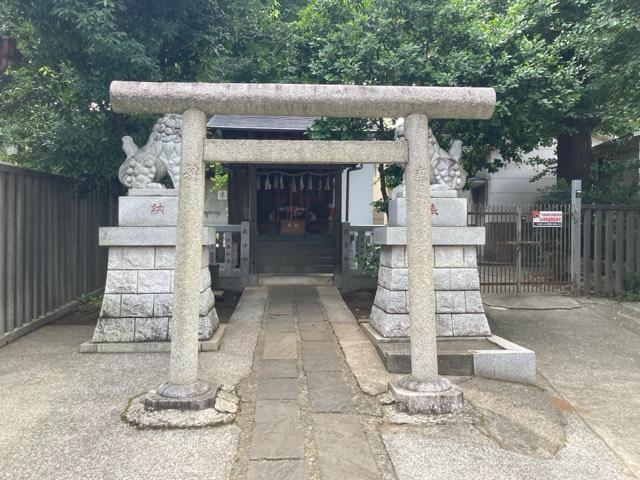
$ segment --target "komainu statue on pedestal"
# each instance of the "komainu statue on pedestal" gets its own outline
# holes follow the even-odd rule
[[[459,190],[463,188],[466,182],[466,174],[459,162],[462,152],[462,142],[456,139],[448,152],[441,148],[431,129],[429,127],[428,132],[429,137],[428,142],[428,149],[432,167],[431,185],[441,185],[445,188]],[[400,140],[404,139],[404,119],[401,118],[396,121],[396,138]]]
[[[159,182],[168,174],[176,190],[179,186],[180,162],[182,134],[182,116],[175,114],[169,114],[164,116],[156,122],[150,135],[147,144],[142,147],[138,147],[130,136],[122,137],[123,149],[127,156],[118,173],[118,177],[121,183],[128,188],[142,189],[147,188],[166,188]]]

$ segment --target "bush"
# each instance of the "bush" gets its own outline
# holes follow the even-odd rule
[[[625,276],[623,283],[623,292],[619,299],[625,300],[632,301],[640,301],[640,273],[630,273]]]
[[[380,245],[369,244],[365,246],[365,250],[363,254],[357,256],[358,261],[364,271],[373,278],[377,278],[379,267]]]

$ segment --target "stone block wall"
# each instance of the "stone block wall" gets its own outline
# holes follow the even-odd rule
[[[175,247],[167,246],[123,246],[109,248],[108,270],[102,308],[92,342],[141,342],[170,340],[170,325],[173,305],[173,283],[175,260]],[[208,267],[208,247],[202,246],[202,278],[200,290],[200,305],[199,336],[200,340],[206,340],[211,337],[219,322],[214,306],[215,300],[211,287],[211,279]]]

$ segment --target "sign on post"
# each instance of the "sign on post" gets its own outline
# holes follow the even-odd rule
[[[546,211],[532,210],[532,217],[533,227],[562,227],[563,217],[563,211]]]

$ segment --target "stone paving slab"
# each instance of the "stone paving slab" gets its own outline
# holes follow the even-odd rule
[[[342,372],[311,371],[307,373],[307,380],[309,391],[311,406],[313,412],[352,412],[354,409],[351,390],[344,380]]]
[[[320,332],[330,333],[332,329],[328,322],[308,322],[304,323],[299,323],[298,328],[301,333]]]
[[[250,456],[251,460],[260,460],[269,459],[274,460],[297,459],[304,458],[304,442],[302,434],[298,431],[275,432],[271,429],[254,429],[251,445]]]
[[[327,342],[333,339],[331,335],[328,331],[325,331],[317,329],[306,330],[308,329],[301,329],[300,334],[302,341],[307,342]]]
[[[300,480],[305,478],[305,466],[303,460],[262,460],[253,462],[249,466],[247,480]]]
[[[258,389],[257,398],[261,400],[296,400],[298,395],[298,383],[296,378],[264,378],[260,380]]]
[[[295,323],[288,321],[270,321],[265,323],[264,330],[269,333],[295,333]]]
[[[312,312],[306,312],[308,313],[298,311],[298,318],[300,323],[320,322],[327,321],[326,313]]]
[[[297,361],[292,359],[288,360],[282,359],[278,359],[274,360],[263,360],[260,375],[263,378],[297,378],[298,374]]]
[[[297,341],[295,333],[266,333],[264,336],[264,344],[263,359],[297,359]]]
[[[344,479],[355,480],[377,480],[381,479],[374,461],[371,455],[369,445],[359,420],[357,416],[334,414],[313,414],[315,437],[319,454],[319,464],[321,475],[324,480]]]
[[[265,423],[271,423],[284,424],[288,422],[299,423],[300,419],[300,411],[296,401],[257,400],[256,404],[254,420],[256,424]]]
[[[303,363],[303,367],[305,371],[341,371],[341,366],[336,353],[335,355],[336,347],[334,342],[302,342],[301,347]]]

